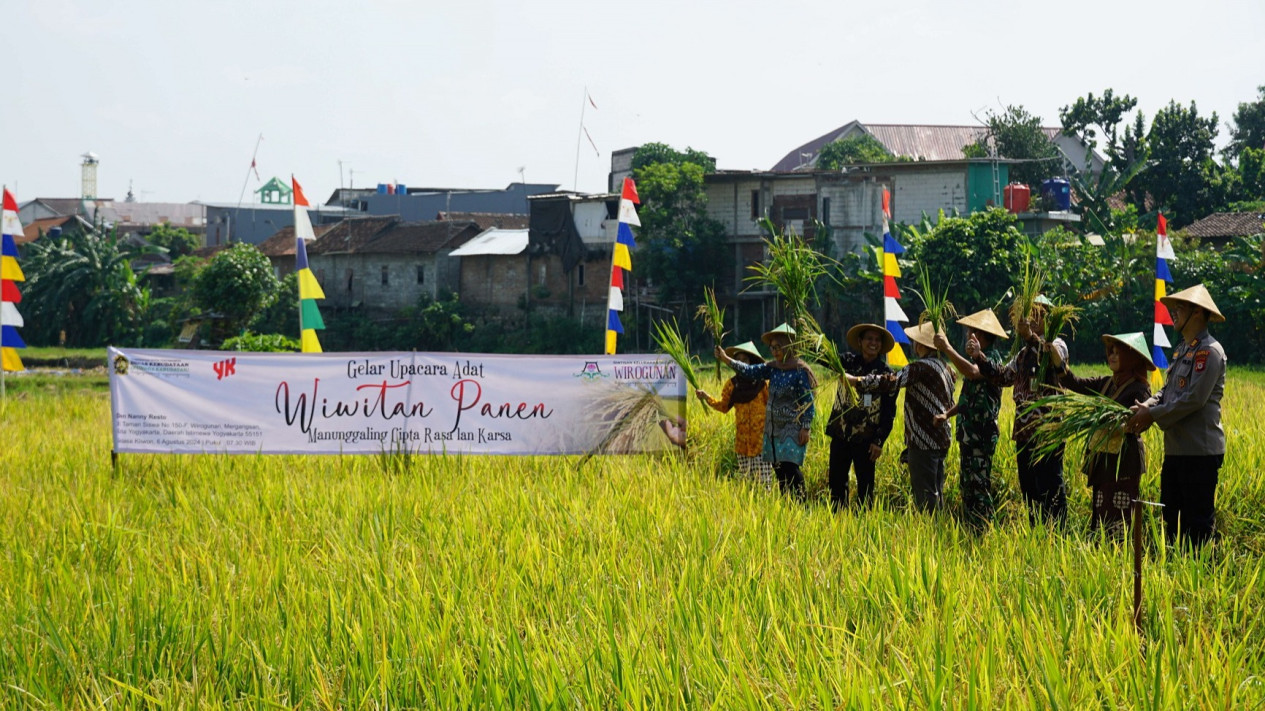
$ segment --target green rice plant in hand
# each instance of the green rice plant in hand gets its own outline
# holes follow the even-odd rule
[[[956,309],[948,298],[949,287],[938,290],[931,284],[929,270],[923,265],[919,270],[918,277],[919,289],[913,290],[923,301],[924,309],[919,318],[918,324],[931,323],[937,333],[942,333],[949,320],[957,317]]]
[[[820,255],[795,234],[782,234],[766,219],[764,223],[772,236],[764,241],[769,255],[766,261],[748,266],[752,273],[745,281],[773,288],[781,296],[787,317],[786,321],[799,331],[804,317],[808,314],[809,304],[817,302],[816,284],[820,278],[828,274]]]
[[[718,305],[714,289],[710,287],[704,287],[704,303],[698,306],[695,317],[703,322],[703,326],[712,338],[714,347],[723,347],[723,339],[726,334],[724,327],[725,310]],[[718,383],[721,379],[721,365],[718,360],[715,365],[715,378]]]
[[[659,321],[654,324],[652,331],[652,336],[662,352],[669,356],[679,365],[692,389],[701,389],[701,383],[697,370],[699,363],[698,358],[691,353],[687,340],[681,335],[677,321],[674,317],[670,323],[666,320]]]

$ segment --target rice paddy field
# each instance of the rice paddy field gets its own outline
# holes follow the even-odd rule
[[[1145,608],[1140,632],[1133,626],[1131,549],[1086,532],[1089,504],[1075,457],[1066,466],[1073,517],[1066,531],[1029,526],[1015,482],[1013,448],[1005,436],[996,459],[1002,505],[996,527],[976,536],[950,515],[925,516],[907,508],[905,477],[895,463],[902,436],[899,423],[878,470],[880,504],[872,511],[834,513],[820,501],[801,504],[728,477],[733,420],[690,404],[691,446],[688,455],[597,457],[577,471],[577,458],[197,456],[124,456],[111,468],[108,394],[99,378],[10,378],[0,432],[0,707],[7,708],[832,708],[1253,708],[1265,705],[1265,565],[1265,403],[1265,374],[1232,369],[1223,414],[1230,447],[1218,492],[1220,541],[1194,555],[1165,548],[1155,519],[1146,527]],[[820,412],[805,469],[813,495],[824,496],[827,448]],[[1159,433],[1152,430],[1144,496],[1158,500]],[[958,507],[955,451],[950,454],[948,500]],[[1008,401],[1001,426],[1006,433],[1013,414]]]

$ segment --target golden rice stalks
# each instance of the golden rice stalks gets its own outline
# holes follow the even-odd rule
[[[662,352],[672,358],[682,370],[692,389],[701,389],[697,368],[700,364],[697,357],[691,354],[687,340],[681,336],[677,320],[673,318],[670,325],[666,320],[654,323],[652,336]]]
[[[1128,408],[1104,396],[1095,394],[1087,395],[1066,392],[1041,398],[1029,405],[1026,411],[1045,410],[1034,433],[1032,442],[1039,457],[1043,457],[1056,451],[1061,447],[1077,443],[1087,446],[1091,437],[1109,438],[1121,432],[1124,424],[1132,414]]]

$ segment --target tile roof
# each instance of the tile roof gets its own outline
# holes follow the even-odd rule
[[[482,231],[474,221],[433,221],[426,222],[396,223],[380,233],[376,237],[355,250],[360,253],[385,254],[431,254],[445,248],[455,248],[467,242]]]
[[[1247,236],[1265,232],[1265,215],[1260,212],[1223,212],[1210,215],[1195,222],[1183,228],[1187,235],[1203,238],[1221,238],[1239,236]]]
[[[438,221],[468,221],[476,223],[481,231],[491,228],[512,229],[520,229],[529,227],[529,214],[482,213],[478,212],[441,212],[437,216]]]
[[[23,235],[15,237],[15,244],[24,244],[32,242],[38,239],[41,234],[47,234],[52,228],[59,227],[63,227],[66,223],[79,219],[72,215],[57,217],[35,220],[23,226]]]
[[[399,220],[397,216],[392,215],[380,217],[361,217],[344,219],[331,225],[329,230],[307,246],[309,255],[318,254],[355,252]]]
[[[290,225],[281,228],[273,235],[258,245],[259,250],[267,257],[294,257],[296,250],[294,227]],[[313,232],[318,239],[332,228],[334,224],[313,225]]]

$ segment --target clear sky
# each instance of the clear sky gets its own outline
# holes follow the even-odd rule
[[[398,181],[409,185],[498,188],[519,179],[603,191],[612,150],[654,141],[708,151],[723,169],[767,169],[792,148],[853,119],[876,123],[971,124],[988,109],[1017,103],[1056,126],[1060,107],[1109,87],[1137,97],[1148,118],[1171,98],[1222,118],[1220,144],[1237,103],[1252,100],[1265,80],[1265,4],[1262,0],[1003,2],[700,1],[360,2],[9,0],[0,14],[6,40],[5,109],[0,112],[0,178],[19,198],[78,196],[80,154],[90,150],[100,155],[98,195],[122,200],[130,183],[141,201],[238,201],[259,134],[258,167],[263,178],[297,176],[311,199],[323,201],[339,185]],[[581,138],[577,186],[575,178],[581,108],[586,88],[597,108],[587,107],[583,121],[599,152]],[[260,183],[250,174],[246,197]]]

